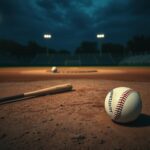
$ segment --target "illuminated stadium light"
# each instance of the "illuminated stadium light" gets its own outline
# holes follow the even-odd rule
[[[49,56],[48,41],[48,40],[52,38],[52,35],[50,34],[44,34],[43,37],[47,42],[46,51],[47,56]]]
[[[105,38],[105,34],[97,34],[97,38]]]
[[[102,34],[97,34],[97,38],[99,39],[99,55],[102,56],[102,44],[104,37],[105,39],[105,34],[101,33]]]
[[[44,34],[44,36],[42,36],[46,39],[48,39],[52,38],[51,34]]]

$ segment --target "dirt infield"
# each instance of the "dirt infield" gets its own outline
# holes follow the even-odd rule
[[[59,94],[43,96],[30,99],[26,99],[18,102],[0,105],[0,150],[49,150],[94,150],[98,149],[107,150],[145,150],[150,149],[150,98],[149,100],[150,92],[150,83],[148,78],[149,72],[148,68],[143,74],[143,69],[138,69],[137,72],[132,69],[126,72],[126,70],[120,68],[116,70],[114,68],[100,69],[94,73],[88,73],[88,76],[84,74],[79,81],[78,75],[74,75],[75,73],[66,77],[62,72],[64,78],[59,77],[55,78],[58,74],[53,74],[49,73],[47,68],[41,69],[42,68],[30,69],[22,69],[20,70],[18,68],[17,73],[13,70],[0,70],[0,77],[4,76],[4,74],[7,74],[0,84],[0,98],[3,97],[21,93],[39,89],[59,84],[70,83],[73,85],[73,91]],[[139,92],[141,95],[143,106],[142,113],[136,121],[130,124],[124,125],[120,125],[112,122],[105,112],[104,107],[104,100],[108,91],[119,86],[123,86],[130,87]],[[113,77],[113,74],[121,75],[125,77],[116,81],[116,77]],[[15,77],[18,77],[18,71],[24,71],[18,81]],[[107,76],[97,76],[97,79],[93,74],[98,74],[102,72]],[[45,74],[48,74],[55,77],[47,79]],[[28,73],[28,78],[22,79],[27,76],[24,75]],[[109,80],[103,78],[109,77]],[[95,67],[90,69],[95,70]],[[142,74],[144,79],[142,81]],[[91,78],[86,79],[89,76]],[[35,81],[35,77],[37,77]]]
[[[34,68],[33,67],[27,68],[29,67],[23,68],[25,67],[21,68],[17,67],[19,68],[1,68],[0,71],[0,82],[22,81],[35,81],[57,79],[101,79],[112,80],[131,81],[150,81],[150,67],[144,67],[146,68],[140,67],[58,67],[58,73],[52,73],[51,71],[51,67],[40,67]]]

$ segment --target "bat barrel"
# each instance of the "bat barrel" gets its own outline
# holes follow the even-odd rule
[[[43,89],[35,91],[24,93],[25,97],[28,96],[35,96],[38,95],[36,96],[40,95],[49,94],[53,94],[63,92],[72,90],[72,85],[70,84],[66,84],[62,85],[59,85],[48,88]]]

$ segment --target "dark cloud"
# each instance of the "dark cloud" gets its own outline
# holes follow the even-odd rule
[[[124,1],[118,0],[85,0],[87,1],[79,0],[72,1],[70,0],[12,0],[0,0],[0,37],[11,38],[22,42],[26,42],[29,40],[36,40],[43,44],[42,34],[47,33],[51,33],[53,37],[51,40],[52,47],[61,48],[69,48],[73,49],[83,40],[96,40],[96,34],[99,32],[104,32],[106,35],[106,41],[108,40],[118,42],[126,42],[130,38],[136,34],[150,34],[150,28],[149,30],[150,23],[149,19],[150,15],[150,0],[128,0]]]
[[[130,9],[132,14],[137,16],[141,16],[143,15],[146,16],[144,15],[149,16],[150,14],[150,1],[148,0],[131,0],[129,3]]]
[[[11,15],[19,12],[19,9],[14,9],[19,5],[17,0],[14,0],[14,3],[13,1],[5,0],[1,0],[0,3],[0,12],[4,14],[5,15]]]
[[[69,1],[65,0],[65,1],[58,0],[52,1],[48,1],[42,0],[37,2],[38,6],[41,7],[49,19],[60,23],[61,24],[67,25],[72,28],[73,27],[82,28],[86,28],[84,27],[88,26],[88,23],[90,20],[91,19],[88,14],[87,14],[80,8],[83,7],[90,5],[92,1],[86,1],[86,3],[84,3],[79,1],[73,2],[75,1]]]
[[[146,0],[143,1],[139,0],[133,0],[123,1],[115,0],[117,1],[112,1],[104,8],[100,8],[102,7],[96,9],[95,14],[96,18],[95,20],[96,22],[95,28],[100,29],[105,32],[114,40],[116,39],[116,41],[126,41],[133,36],[137,34],[150,34],[150,30],[148,26],[150,25],[150,22],[148,18],[150,17],[150,1]],[[96,14],[100,14],[98,15],[96,15]]]

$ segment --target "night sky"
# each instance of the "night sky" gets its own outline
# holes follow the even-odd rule
[[[150,35],[150,0],[0,0],[0,38],[10,39],[21,42],[26,44],[30,40],[34,40],[45,46],[46,42],[43,38],[44,33],[52,33],[52,39],[48,42],[49,46],[58,49],[64,49],[73,50],[80,45],[81,41],[85,40],[92,41],[97,41],[96,36],[97,33],[105,33],[106,35],[105,41],[108,42],[125,43],[135,35]]]

